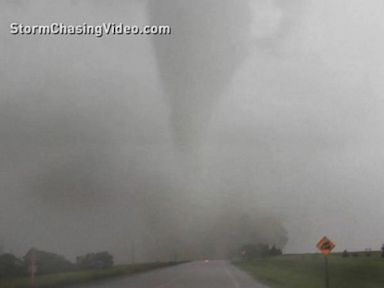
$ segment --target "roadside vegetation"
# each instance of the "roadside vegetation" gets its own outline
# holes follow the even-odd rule
[[[315,254],[305,254],[303,255],[289,255],[248,259],[233,263],[243,269],[259,280],[273,288],[325,288],[324,263],[323,255]],[[330,287],[341,288],[380,288],[384,287],[384,259],[379,252],[366,251],[349,253],[345,251],[342,253],[332,254],[329,258]]]

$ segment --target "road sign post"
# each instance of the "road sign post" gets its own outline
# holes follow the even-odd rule
[[[327,288],[331,287],[329,285],[329,270],[328,259],[328,255],[324,255],[325,267],[325,287]]]
[[[324,236],[316,245],[317,247],[324,256],[325,280],[325,287],[328,288],[330,287],[329,274],[329,269],[328,256],[335,247],[336,246],[331,240]]]
[[[31,285],[32,288],[35,287],[35,275],[37,271],[36,256],[34,250],[32,250],[29,256],[30,258],[29,265],[28,269],[29,268],[30,277]]]

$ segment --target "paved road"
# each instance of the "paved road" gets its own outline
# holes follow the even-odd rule
[[[76,288],[268,288],[257,282],[244,272],[238,269],[225,261],[210,261],[207,263],[203,262],[194,262],[171,267],[123,278],[102,282],[80,286],[76,286]]]

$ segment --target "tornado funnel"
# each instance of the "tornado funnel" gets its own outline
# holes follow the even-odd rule
[[[153,41],[158,62],[159,71],[169,103],[171,124],[176,146],[183,150],[188,150],[199,145],[215,105],[223,91],[228,85],[236,70],[245,58],[250,28],[251,18],[248,0],[152,0],[148,3],[150,19],[153,25],[171,25],[173,34],[162,37],[156,36]]]

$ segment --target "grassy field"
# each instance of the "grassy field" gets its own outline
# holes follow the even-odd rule
[[[314,255],[289,255],[244,262],[237,262],[234,264],[248,272],[256,278],[274,288],[325,288],[324,271],[324,260],[322,255]],[[352,257],[344,258],[338,254],[329,256],[330,288],[384,288],[384,258],[382,258],[376,253],[370,257],[367,257],[361,252],[359,257]]]
[[[124,276],[147,271],[178,264],[180,264],[179,263],[171,263],[160,263],[146,264],[128,265],[116,266],[112,268],[103,270],[86,270],[71,272],[56,274],[44,275],[36,277],[35,288],[51,288],[67,286],[71,284],[76,284],[83,283],[105,279],[115,277]],[[31,288],[30,280],[27,278],[17,278],[15,279],[0,279],[0,288]]]

